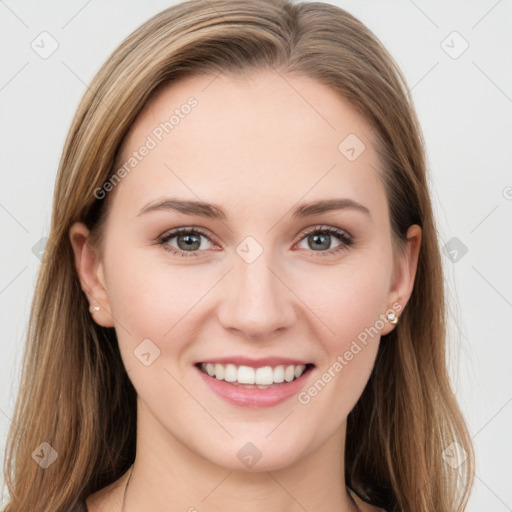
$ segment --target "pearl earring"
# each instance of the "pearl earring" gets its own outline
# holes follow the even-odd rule
[[[398,320],[398,318],[395,314],[394,312],[391,312],[387,314],[387,318],[389,322],[393,324],[397,324]]]
[[[91,314],[93,314],[101,309],[99,308],[101,307],[95,306],[91,306],[89,310]]]

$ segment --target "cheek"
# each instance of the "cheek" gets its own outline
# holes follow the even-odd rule
[[[332,415],[333,429],[340,416],[344,416],[351,410],[359,398],[370,376],[379,347],[380,332],[385,325],[385,314],[389,289],[389,278],[391,258],[384,253],[378,255],[346,261],[346,265],[330,268],[328,273],[316,275],[315,287],[310,285],[299,293],[308,293],[310,298],[308,304],[315,312],[325,326],[318,331],[324,353],[317,375],[317,379],[310,388],[306,389],[299,401],[305,405],[314,402],[316,407],[328,410],[332,407],[338,412]]]
[[[109,258],[107,284],[109,298],[113,314],[117,320],[133,330],[146,336],[153,335],[160,338],[196,304],[208,288],[208,272],[200,266],[171,265],[166,263],[164,250],[157,247],[147,247],[142,249],[130,249],[118,252],[124,256],[118,258],[113,252]]]
[[[380,332],[385,325],[383,320],[385,311],[381,306],[384,299],[384,285],[375,281],[375,275],[368,274],[364,280],[359,274],[353,273],[346,276],[344,283],[332,288],[322,299],[324,310],[322,319],[329,329],[322,328],[321,344],[324,354],[316,371],[316,378],[297,395],[298,402],[310,412],[312,433],[317,429],[333,432],[348,415],[359,399],[370,377],[379,348]]]
[[[328,295],[327,299],[330,306],[330,315],[336,336],[345,342],[356,337],[367,328],[376,325],[382,328],[380,316],[385,312],[384,306],[387,296],[387,281],[379,274],[369,270],[363,274],[352,273],[334,287]]]
[[[187,351],[200,334],[201,327],[198,317],[201,311],[201,298],[206,295],[218,278],[200,270],[200,266],[173,266],[161,263],[160,258],[141,256],[134,253],[131,258],[128,254],[111,268],[109,276],[109,297],[116,322],[116,332],[124,365],[137,392],[153,411],[163,411],[180,410],[180,417],[186,416],[191,406],[190,397],[177,382],[183,382],[189,374]],[[202,412],[194,409],[196,416]]]
[[[308,297],[307,303],[315,312],[320,319],[328,326],[326,340],[329,346],[329,351],[343,347],[367,328],[377,326],[379,332],[383,328],[382,319],[387,307],[390,280],[391,258],[384,252],[377,252],[374,254],[356,255],[337,265],[317,271],[314,280],[305,281],[299,296]]]

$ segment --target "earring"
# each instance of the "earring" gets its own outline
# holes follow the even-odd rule
[[[91,306],[89,310],[91,314],[93,314],[101,309],[99,308],[101,307],[95,306]]]
[[[395,314],[394,312],[391,312],[387,314],[387,318],[389,322],[393,324],[397,324],[398,320],[398,318]]]

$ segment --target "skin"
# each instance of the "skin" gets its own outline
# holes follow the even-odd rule
[[[239,77],[225,75],[187,78],[163,89],[145,106],[124,141],[121,164],[144,143],[148,134],[193,95],[199,103],[109,194],[114,194],[101,247],[94,249],[87,242],[89,232],[83,223],[73,224],[70,234],[82,287],[91,304],[101,308],[93,317],[99,325],[115,327],[123,361],[138,395],[137,455],[124,510],[151,510],[216,511],[236,509],[244,511],[355,511],[343,484],[346,418],[360,396],[371,373],[381,338],[375,335],[309,403],[301,405],[295,396],[275,406],[260,408],[240,407],[221,399],[204,384],[193,364],[204,359],[232,355],[297,357],[316,364],[307,382],[311,385],[349,349],[354,339],[395,304],[405,308],[413,288],[421,237],[419,226],[411,226],[403,255],[393,254],[388,207],[372,132],[358,113],[328,88],[310,78],[260,71]],[[171,196],[183,199],[202,200],[221,205],[229,216],[223,221],[161,210],[138,215],[145,204]],[[156,241],[163,233],[177,227],[200,227],[212,236],[202,237],[197,258],[172,254]],[[301,219],[291,219],[291,211],[298,203],[341,197],[352,199],[369,208],[369,215],[353,209],[332,211]],[[120,511],[127,474],[110,486],[88,497],[89,511]],[[308,227],[335,227],[352,235],[356,243],[339,252],[321,256],[344,243],[335,237],[319,250],[304,234]],[[349,161],[337,148],[351,132],[365,143],[366,148],[355,161]],[[246,236],[252,236],[264,252],[250,265],[235,251]],[[147,367],[132,352],[148,337],[161,354]],[[236,454],[247,442],[253,443],[263,456],[251,469],[244,466]],[[187,245],[175,237],[166,246],[186,250]],[[385,335],[396,326],[386,321],[379,334]],[[357,500],[361,511],[378,510]]]

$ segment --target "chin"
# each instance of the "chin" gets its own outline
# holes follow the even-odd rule
[[[214,453],[210,452],[205,457],[213,464],[223,467],[232,471],[252,473],[272,471],[283,469],[297,462],[304,450],[298,449],[298,443],[288,436],[289,445],[283,447],[283,440],[277,437],[271,441],[267,438],[268,432],[266,432],[260,436],[243,436],[243,440],[237,439],[232,441],[220,451],[218,445]]]

